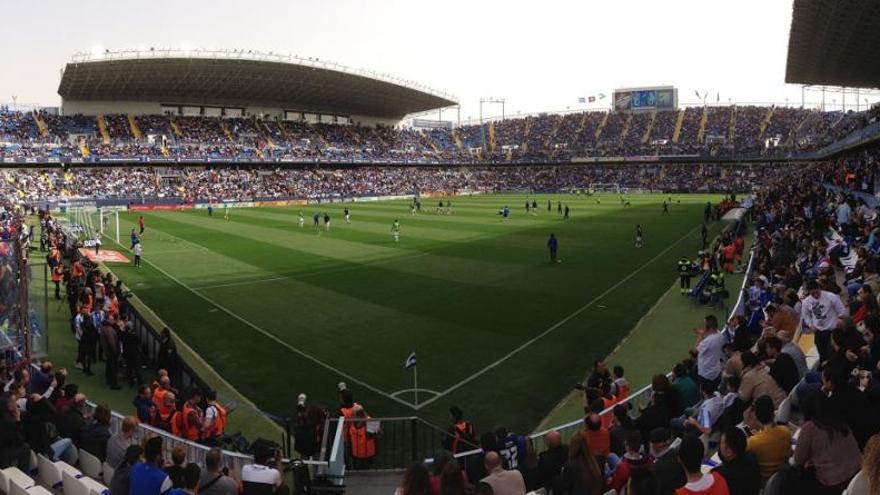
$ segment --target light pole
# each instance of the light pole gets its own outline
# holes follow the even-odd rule
[[[502,108],[502,121],[505,117],[504,112],[506,99],[502,98],[486,97],[484,98],[480,98],[479,103],[479,117],[480,129],[482,144],[482,149],[487,150],[485,134],[483,126],[483,104],[501,104]]]

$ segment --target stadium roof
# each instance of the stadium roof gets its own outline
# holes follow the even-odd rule
[[[873,0],[794,0],[785,82],[790,83],[868,88],[880,88],[880,3]]]
[[[79,52],[65,68],[57,91],[63,99],[78,101],[144,101],[177,104],[235,107],[275,107],[291,110],[385,118],[400,118],[410,113],[457,105],[456,97],[416,83],[369,71],[351,68],[331,62],[267,53],[226,50],[157,50],[151,49],[93,54]]]

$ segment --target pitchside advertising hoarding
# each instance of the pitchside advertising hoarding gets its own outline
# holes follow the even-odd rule
[[[636,88],[630,88],[618,89],[614,91],[612,100],[615,111],[671,110],[677,108],[677,89],[671,86],[658,87]]]

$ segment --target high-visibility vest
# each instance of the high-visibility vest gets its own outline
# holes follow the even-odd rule
[[[354,458],[361,459],[368,459],[376,456],[376,441],[375,436],[367,432],[366,421],[360,421],[352,425],[350,432],[351,438],[351,453]],[[364,419],[369,420],[369,415]]]
[[[200,426],[196,423],[190,423],[190,418],[193,414],[198,415],[198,410],[192,407],[188,403],[184,403],[181,412],[182,415],[183,437],[192,441],[197,441],[200,437]]]
[[[219,403],[209,404],[209,408],[213,407],[216,411],[216,413],[209,431],[206,433],[208,437],[218,437],[224,434],[227,417],[227,410]]]
[[[467,421],[461,421],[453,425],[454,435],[451,442],[451,446],[450,450],[454,454],[459,452],[459,444],[461,441],[475,443],[475,435],[473,425]]]
[[[355,406],[360,405],[356,402],[352,404],[352,406],[347,408],[345,407],[340,408],[340,412],[342,413],[344,419],[348,420],[352,419],[354,415],[353,410]],[[344,436],[344,440],[347,444],[350,440],[351,433],[350,430],[354,427],[354,423],[346,420],[347,426],[342,430],[345,432]]]

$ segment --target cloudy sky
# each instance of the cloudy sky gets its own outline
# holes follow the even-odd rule
[[[708,101],[751,103],[801,103],[801,88],[783,83],[792,5],[790,0],[719,2],[688,0],[669,2],[624,0],[514,2],[501,0],[464,1],[386,0],[275,0],[236,2],[223,0],[79,1],[44,0],[4,2],[0,49],[6,67],[0,74],[0,102],[16,101],[52,106],[60,104],[57,89],[62,66],[78,51],[147,47],[238,48],[315,57],[411,79],[459,96],[463,119],[477,116],[479,97],[504,97],[508,114],[579,108],[578,97],[611,93],[615,88],[660,85],[678,86],[680,103],[696,103],[695,91],[709,94]],[[840,107],[841,96],[828,94],[826,105]],[[807,104],[820,101],[820,93],[806,93]],[[609,98],[595,105],[610,106]],[[487,115],[501,111],[486,108]],[[849,108],[855,97],[847,96]]]

